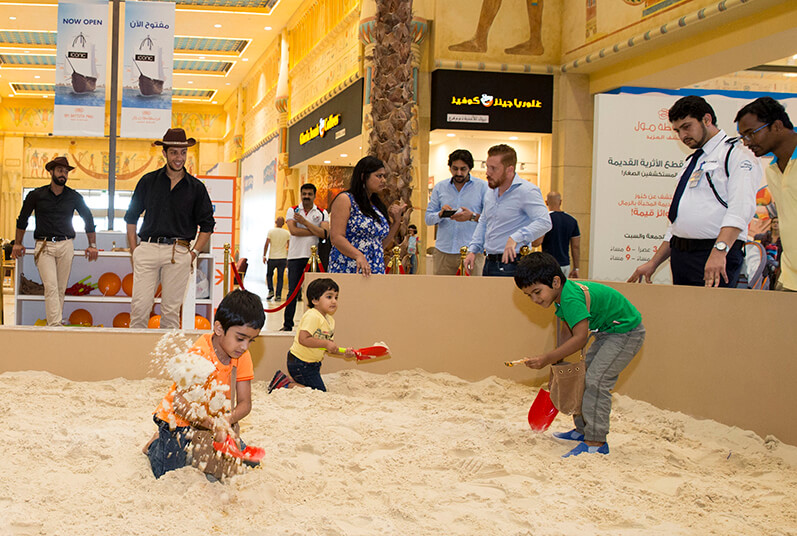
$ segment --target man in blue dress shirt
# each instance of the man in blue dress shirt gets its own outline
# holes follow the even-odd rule
[[[485,252],[486,258],[483,275],[488,276],[513,276],[517,262],[518,250],[524,245],[530,245],[533,241],[547,233],[552,227],[547,207],[537,186],[521,178],[516,174],[517,156],[516,151],[508,145],[501,144],[489,148],[486,163],[488,185],[490,189],[485,195],[483,212],[469,245],[469,253],[465,260],[466,269],[473,269],[476,253]]]
[[[456,275],[460,261],[460,247],[468,247],[482,212],[484,195],[488,189],[487,182],[469,175],[474,163],[472,155],[468,150],[458,149],[449,155],[448,163],[452,176],[450,180],[442,181],[435,185],[426,212],[425,221],[428,226],[438,225],[435,246],[434,265],[435,275]],[[478,254],[475,259],[475,266],[470,275],[481,275],[484,264],[484,255]]]

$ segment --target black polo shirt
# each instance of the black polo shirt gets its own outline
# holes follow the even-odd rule
[[[91,233],[95,232],[93,217],[81,194],[65,185],[61,195],[55,195],[49,184],[32,190],[26,197],[16,223],[17,229],[26,229],[30,215],[35,212],[35,222],[34,239],[44,239],[54,237],[60,237],[75,238],[76,234],[72,224],[72,218],[76,210],[85,222],[85,233]]]
[[[199,180],[186,172],[173,189],[165,167],[144,175],[137,184],[128,209],[124,218],[127,224],[136,224],[140,215],[144,212],[144,220],[138,236],[143,240],[160,237],[192,240],[198,231],[211,233],[215,226],[212,204],[205,185]]]

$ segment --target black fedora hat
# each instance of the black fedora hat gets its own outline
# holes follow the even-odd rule
[[[187,138],[184,129],[180,128],[169,128],[161,140],[156,140],[153,144],[168,147],[190,147],[196,144],[196,140],[193,138]]]
[[[55,167],[60,166],[66,167],[69,172],[75,169],[74,167],[69,165],[68,159],[64,156],[58,156],[46,164],[45,165],[45,171],[52,171]]]

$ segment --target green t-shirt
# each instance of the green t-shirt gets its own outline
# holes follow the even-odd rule
[[[571,329],[580,321],[589,318],[589,330],[607,333],[626,333],[637,327],[641,322],[642,318],[640,313],[631,302],[615,289],[599,283],[591,282],[579,282],[589,289],[590,299],[590,307],[588,312],[584,291],[575,283],[568,279],[562,289],[559,302],[555,304],[556,308],[555,314],[566,322]]]

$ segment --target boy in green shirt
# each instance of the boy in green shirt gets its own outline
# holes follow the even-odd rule
[[[525,362],[526,366],[537,369],[556,363],[586,346],[591,331],[595,333],[595,340],[587,352],[585,358],[587,369],[581,414],[574,415],[575,430],[554,434],[556,438],[578,441],[578,445],[562,457],[574,456],[584,453],[610,453],[606,439],[612,402],[611,393],[620,373],[638,352],[644,340],[645,332],[639,311],[619,292],[607,286],[593,282],[582,282],[587,291],[567,279],[555,258],[547,253],[535,252],[526,256],[518,263],[514,277],[516,285],[538,305],[546,308],[555,303],[557,317],[563,320],[558,347],[548,353],[529,358]],[[587,306],[587,293],[590,302]]]

